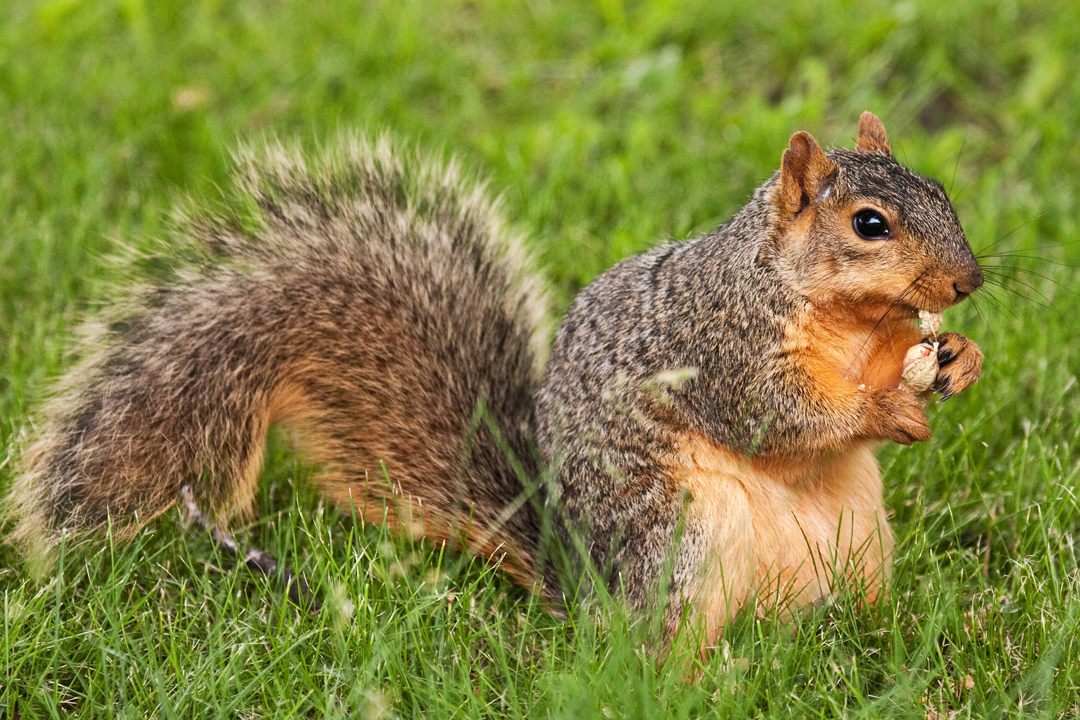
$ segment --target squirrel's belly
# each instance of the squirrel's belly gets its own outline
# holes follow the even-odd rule
[[[844,586],[865,593],[866,601],[873,601],[887,580],[893,540],[883,505],[881,478],[872,443],[860,443],[839,455],[827,459],[780,465],[752,460],[697,436],[690,438],[684,447],[688,463],[685,486],[691,496],[687,530],[704,539],[702,555],[696,559],[701,569],[694,607],[705,618],[708,640],[711,644],[729,619],[748,602],[754,602],[761,613],[779,604],[788,608],[812,603]]]

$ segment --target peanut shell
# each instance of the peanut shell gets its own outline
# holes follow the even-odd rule
[[[910,348],[905,355],[904,365],[900,387],[916,394],[924,393],[933,385],[939,369],[937,357],[938,342],[929,345],[921,343]]]

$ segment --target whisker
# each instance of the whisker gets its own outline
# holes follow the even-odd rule
[[[973,296],[972,298],[969,298],[972,307],[974,308],[980,319],[984,324],[988,324],[988,320],[979,303]]]
[[[854,355],[853,364],[865,349],[869,342],[890,313],[906,296],[914,290],[918,289],[918,285],[923,279],[925,275],[920,275],[905,288],[890,305],[879,319],[873,328]],[[845,374],[850,374],[851,370],[851,366],[849,366]]]
[[[977,258],[980,260],[984,260],[988,258],[1000,258],[1030,260],[1046,263],[1074,270],[1080,269],[1080,265],[1075,265],[1068,263],[1038,256],[1022,255],[1017,251],[1016,253],[1008,252],[990,254]],[[997,265],[993,265],[989,267],[1004,267]]]
[[[966,183],[962,186],[960,190],[954,198],[951,199],[954,203],[956,200],[971,183],[975,178],[973,177]]]
[[[1064,317],[1060,311],[1052,304],[1052,301],[1031,285],[1015,278],[1009,278],[1013,281],[1025,286],[1033,292],[1041,296],[1046,302],[1041,302],[1029,296],[1023,294],[1013,288],[1009,287],[998,279],[991,280],[995,285],[1006,291],[1011,293],[1020,298],[1035,304],[1044,309],[1053,311],[1060,317]]]
[[[1072,294],[1072,290],[1058,282],[1050,276],[1029,268],[1020,268],[1012,266],[998,266],[991,268],[983,268],[983,275],[988,274],[992,277],[998,277],[1003,280],[1010,280],[1019,283],[1023,282],[1013,274],[1020,272],[1037,277],[1041,280],[1068,291]]]
[[[989,268],[983,268],[984,274],[988,272],[997,277],[1010,279],[1020,281],[1009,273],[1013,272],[1021,272],[1041,279],[1068,293],[1079,296],[1080,294],[1070,288],[1057,280],[1047,275],[1032,269],[1015,266],[996,266]],[[999,272],[993,272],[998,269]],[[1000,272],[1001,271],[1010,271],[1008,272]]]
[[[887,344],[890,351],[895,352],[895,335],[893,332],[893,326],[891,325],[885,325],[885,329],[888,334],[887,340]],[[879,354],[876,366],[881,366],[882,358]],[[863,348],[866,345],[866,341],[864,341]]]
[[[1022,248],[1010,251],[1003,251],[1000,253],[982,253],[976,254],[976,257],[993,257],[999,255],[1009,255],[1024,252],[1035,252],[1043,250],[1052,250],[1070,247],[1076,245],[1080,245],[1080,240],[1075,240],[1066,242],[1042,245],[1032,248]],[[1043,258],[1036,256],[1037,260]],[[992,245],[985,248],[989,249]]]
[[[988,250],[1017,232],[1024,227],[1030,224],[1043,216],[1042,212],[1040,214],[1026,221],[999,238],[990,245],[984,248],[978,253],[974,254],[976,258],[980,258]]]
[[[977,298],[980,300],[992,303],[996,309],[1009,315],[1015,320],[1018,316],[1012,311],[1008,304],[1004,302],[1001,298],[997,297],[989,287],[985,287],[977,296],[975,294],[970,298],[973,300]],[[995,282],[995,289],[998,283]]]
[[[957,155],[954,165],[952,176],[950,180],[950,188],[954,187],[956,174],[961,156],[963,151],[966,146],[966,141],[969,133],[965,132],[961,147]],[[961,191],[951,200],[954,202],[958,199],[964,188],[961,188]],[[965,184],[966,189],[967,184]]]

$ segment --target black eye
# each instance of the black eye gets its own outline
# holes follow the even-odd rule
[[[891,232],[888,224],[886,220],[879,212],[867,209],[857,212],[853,218],[853,226],[856,233],[862,238],[868,240],[877,240],[884,239],[890,236]]]

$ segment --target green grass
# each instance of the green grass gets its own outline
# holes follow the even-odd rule
[[[730,215],[776,167],[790,132],[806,128],[825,144],[850,145],[862,109],[880,114],[899,158],[947,185],[975,250],[1009,254],[985,258],[998,284],[947,315],[947,325],[976,339],[987,353],[983,379],[973,390],[930,410],[935,439],[914,449],[884,448],[881,455],[898,543],[892,595],[869,610],[847,597],[786,623],[742,617],[692,681],[642,648],[645,632],[607,603],[578,608],[570,624],[553,620],[489,566],[400,540],[321,508],[282,442],[273,443],[256,524],[240,533],[316,580],[327,611],[311,616],[288,604],[280,590],[234,565],[169,515],[131,542],[68,559],[43,583],[28,580],[10,549],[0,550],[3,646],[0,650],[0,717],[690,717],[1080,717],[1080,573],[1078,569],[1080,425],[1077,189],[1080,185],[1080,5],[1064,2],[755,2],[557,3],[551,0],[444,2],[54,0],[35,3],[0,3],[0,487],[11,482],[10,447],[53,377],[65,367],[65,347],[80,318],[131,278],[109,258],[118,243],[139,248],[168,232],[168,212],[182,195],[209,196],[225,181],[235,140],[272,131],[314,145],[343,128],[383,131],[456,155],[503,191],[508,212],[531,236],[563,308],[577,290],[615,261],[662,240],[707,231]]]

